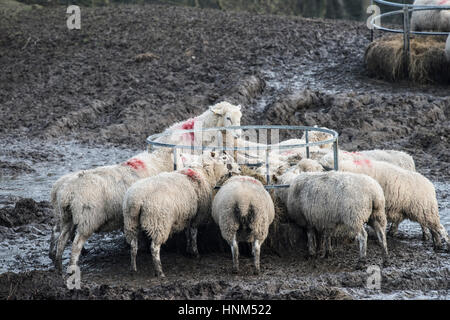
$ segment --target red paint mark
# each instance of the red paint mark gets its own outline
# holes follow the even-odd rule
[[[360,166],[367,165],[369,167],[373,166],[372,165],[370,160],[368,159],[363,159],[361,160],[353,160],[353,163],[356,165]]]
[[[145,167],[145,166],[144,162],[138,159],[134,158],[133,158],[124,163],[125,166],[127,166],[131,167],[136,170],[144,169]]]
[[[286,151],[281,154],[282,155],[289,155],[294,153],[294,151]]]
[[[249,177],[242,177],[241,176],[240,181],[245,182],[250,182],[255,184],[259,184],[259,183],[256,179]]]
[[[443,0],[441,1],[437,4],[442,5],[450,3],[450,0]]]
[[[358,152],[352,152],[351,154],[359,156],[362,156],[362,154]]]
[[[190,130],[194,129],[195,122],[195,118],[193,118],[186,121],[186,122],[182,124],[181,129],[186,130]],[[192,141],[194,140],[195,136],[194,132],[190,132],[189,134],[190,138],[190,141]]]
[[[180,173],[185,175],[194,180],[199,180],[200,178],[199,174],[193,170],[189,168],[190,169],[185,169],[180,171]]]

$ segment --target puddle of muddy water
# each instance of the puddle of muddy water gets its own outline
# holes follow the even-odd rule
[[[18,197],[31,198],[36,201],[49,200],[50,191],[53,184],[59,177],[70,172],[119,163],[127,159],[140,151],[113,147],[92,147],[73,142],[62,142],[52,143],[32,140],[30,141],[17,141],[13,144],[6,143],[3,141],[0,142],[0,161],[14,163],[19,161],[26,164],[36,171],[28,173],[0,176],[0,207],[5,200]],[[45,157],[45,161],[39,160]]]

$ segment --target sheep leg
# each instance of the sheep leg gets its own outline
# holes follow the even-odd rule
[[[72,245],[72,249],[70,262],[70,266],[77,266],[80,255],[84,245],[87,240],[88,237],[85,236],[77,232],[74,240]]]
[[[360,255],[359,260],[357,264],[357,269],[361,269],[365,266],[366,262],[367,246],[367,238],[368,236],[366,231],[363,227],[360,232],[357,234],[356,239],[358,241],[359,245],[359,249]]]
[[[425,241],[429,241],[430,239],[431,238],[429,229],[426,227],[421,225],[422,231],[422,240]]]
[[[137,272],[136,258],[138,250],[138,239],[137,237],[133,239],[131,239],[130,244],[131,248],[130,253],[131,251],[131,265],[132,271]]]
[[[62,228],[61,232],[58,238],[56,246],[56,254],[54,262],[56,268],[60,273],[62,270],[62,256],[66,245],[72,232],[73,226],[72,224],[64,224]]]
[[[441,223],[440,225],[440,234],[443,240],[447,247],[447,251],[450,252],[450,246],[448,234],[445,228]]]
[[[376,233],[379,245],[382,247],[383,251],[383,265],[386,266],[388,265],[389,261],[387,245],[386,237],[384,229],[381,226],[378,222],[373,222],[372,226]]]
[[[260,245],[259,240],[255,240],[253,243],[252,252],[254,257],[255,275],[259,274],[260,272]]]
[[[233,273],[238,273],[239,271],[239,251],[238,244],[236,240],[236,235],[234,235],[232,240],[229,244],[231,248],[233,264]]]
[[[431,236],[432,234],[433,246],[435,251],[438,251],[442,249],[441,234],[441,227],[430,226]]]
[[[332,239],[331,235],[328,235],[326,239],[326,247],[327,253],[329,256],[332,255],[333,251],[332,246]]]
[[[327,256],[327,252],[328,248],[327,249],[328,236],[326,232],[323,232],[320,236],[319,253],[320,258],[322,259],[326,257]]]
[[[156,276],[161,278],[165,277],[164,272],[163,274],[162,266],[160,258],[160,249],[161,245],[156,243],[152,239],[151,248],[152,258],[155,269]]]
[[[60,233],[58,233],[58,225],[55,225],[52,229],[52,231],[50,241],[49,256],[52,261],[55,262],[56,258],[56,244]]]
[[[308,252],[309,256],[313,257],[316,255],[317,241],[315,231],[315,229],[311,227],[308,227],[307,231],[308,247]]]
[[[197,239],[198,229],[196,228],[191,227],[190,230],[190,239],[191,249],[190,247],[191,252],[194,256],[194,257],[198,258],[199,256],[198,248],[197,243]]]
[[[396,237],[398,234],[398,229],[400,222],[401,221],[393,221],[391,224],[388,234],[392,237]]]

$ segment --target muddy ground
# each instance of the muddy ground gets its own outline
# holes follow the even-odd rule
[[[154,5],[99,8],[82,8],[82,30],[67,31],[65,8],[34,10],[11,16],[4,14],[0,20],[0,219],[0,299],[108,299],[237,298],[298,299],[450,298],[449,253],[434,253],[429,243],[422,244],[420,229],[415,223],[401,224],[399,239],[387,239],[392,258],[391,264],[382,270],[381,292],[365,289],[367,272],[355,269],[357,250],[355,243],[340,244],[333,257],[322,260],[307,260],[303,242],[298,243],[298,249],[278,254],[262,251],[262,275],[252,276],[250,256],[242,256],[242,274],[232,276],[230,253],[204,251],[201,259],[194,260],[172,250],[164,250],[161,259],[168,279],[158,280],[154,278],[149,254],[143,250],[138,257],[138,275],[129,273],[128,249],[120,232],[95,236],[87,242],[88,253],[81,259],[82,291],[71,291],[65,288],[62,277],[54,271],[47,256],[48,241],[52,222],[52,209],[48,201],[51,184],[65,172],[122,161],[145,146],[145,138],[176,122],[202,113],[208,105],[226,99],[244,106],[243,124],[289,124],[326,126],[340,133],[340,147],[346,150],[392,148],[410,152],[414,157],[419,171],[432,180],[436,187],[443,225],[450,231],[449,169],[450,165],[450,104],[449,87],[437,84],[424,86],[407,83],[389,83],[368,77],[363,64],[364,49],[368,44],[369,32],[363,23],[354,22],[257,15]],[[368,246],[369,264],[380,264],[380,250],[372,238]],[[153,53],[148,60],[136,60],[136,56],[143,53]]]

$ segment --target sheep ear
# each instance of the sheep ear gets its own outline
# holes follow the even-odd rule
[[[210,106],[209,110],[215,114],[218,115],[223,115],[224,113],[224,107],[222,103],[219,103],[213,106]]]
[[[241,105],[237,105],[238,110],[241,111],[242,110],[242,106]]]

